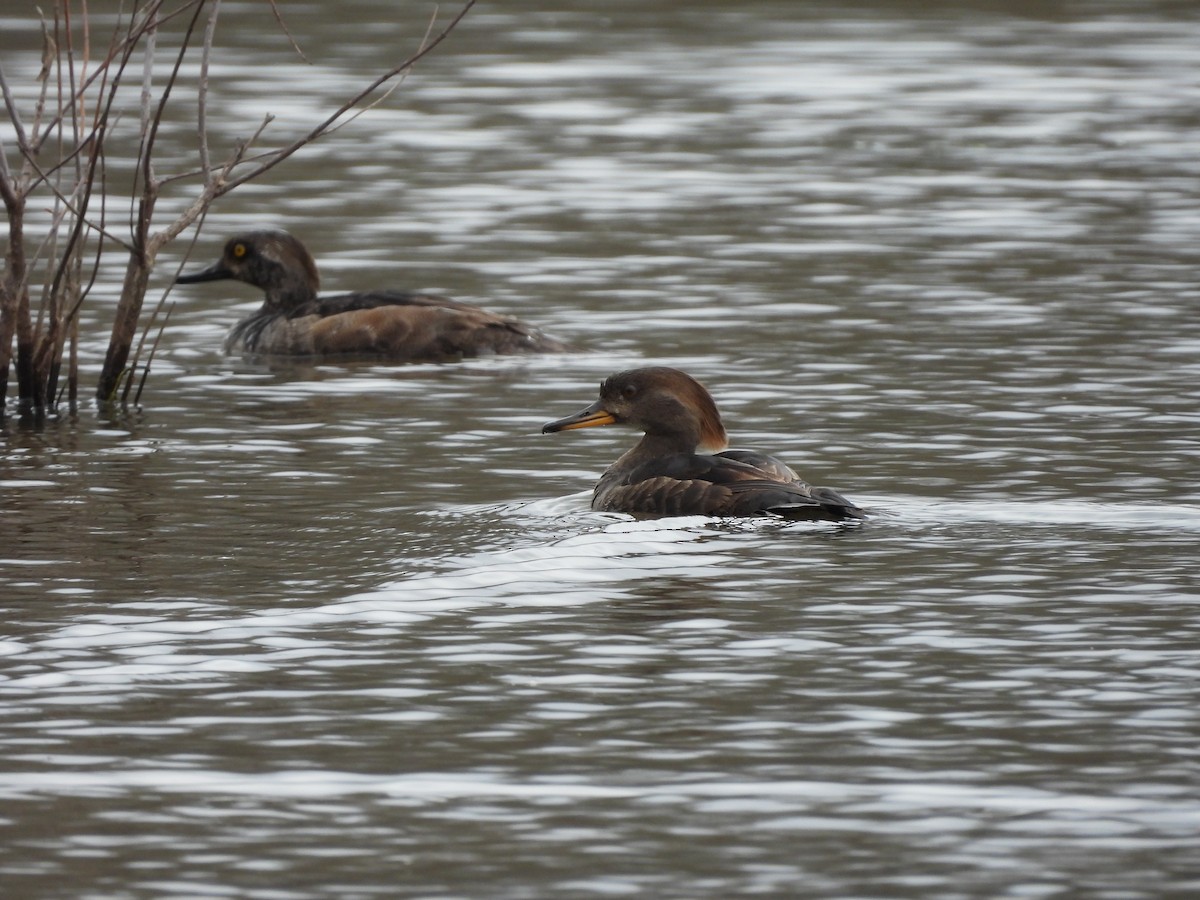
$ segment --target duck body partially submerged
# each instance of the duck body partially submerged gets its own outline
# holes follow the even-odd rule
[[[607,469],[595,487],[592,509],[649,515],[776,516],[799,520],[851,521],[866,518],[866,512],[831,488],[808,486],[791,468],[777,458],[752,450],[729,450],[719,413],[706,388],[681,370],[665,367],[647,367],[614,374],[601,385],[599,400],[578,413],[544,425],[544,434],[610,424],[629,424],[646,432],[640,441]]]
[[[416,362],[433,362],[491,355],[565,352],[567,345],[516,319],[501,316],[436,295],[391,291],[375,291],[320,297],[283,311],[265,307],[235,325],[225,341],[225,352],[295,356],[367,355]]]
[[[415,362],[435,362],[499,354],[552,353],[569,351],[570,346],[521,321],[440,296],[417,292],[382,290],[318,297],[319,278],[314,260],[300,241],[284,231],[260,230],[237,235],[228,241],[219,260],[204,270],[178,277],[177,284],[189,284],[228,279],[241,281],[264,290],[263,307],[233,327],[224,345],[227,352],[301,357],[368,356]]]

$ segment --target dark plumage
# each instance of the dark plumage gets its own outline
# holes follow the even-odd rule
[[[301,242],[284,231],[262,230],[236,235],[226,243],[221,259],[202,271],[180,276],[175,283],[187,284],[227,279],[239,280],[265,291],[263,307],[230,330],[225,351],[295,356],[368,355],[415,362],[443,361],[483,355],[562,352],[570,349],[567,345],[514,318],[504,317],[443,297],[411,292],[373,291],[318,297],[319,278],[314,260]]]
[[[601,384],[599,400],[577,414],[546,424],[541,431],[547,433],[612,424],[627,424],[645,431],[643,438],[604,472],[594,491],[592,509],[640,514],[738,516],[773,514],[791,519],[840,521],[862,519],[867,513],[832,489],[808,486],[786,464],[770,456],[747,450],[723,450],[727,445],[725,430],[711,396],[701,384],[682,371],[666,367],[646,367],[614,374]]]

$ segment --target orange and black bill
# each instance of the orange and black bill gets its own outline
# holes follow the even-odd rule
[[[543,434],[576,429],[614,424],[617,420],[608,410],[603,407],[601,401],[597,401],[576,414],[545,424],[542,429]]]

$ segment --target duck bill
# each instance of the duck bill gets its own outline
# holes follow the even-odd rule
[[[193,284],[233,278],[233,274],[222,262],[218,261],[205,269],[188,274],[181,275],[175,279],[175,284]]]
[[[548,423],[542,427],[542,433],[554,433],[562,431],[609,425],[616,423],[617,419],[597,402],[576,414]]]

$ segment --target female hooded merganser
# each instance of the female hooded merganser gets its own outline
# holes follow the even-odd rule
[[[301,242],[284,231],[260,229],[235,236],[226,243],[221,259],[206,269],[176,278],[177,285],[231,279],[258,287],[266,293],[262,308],[233,327],[225,343],[226,351],[297,356],[370,355],[408,361],[442,361],[481,355],[562,352],[571,349],[565,344],[520,321],[434,295],[392,291],[367,291],[317,298],[319,279],[315,261]]]
[[[746,516],[772,514],[790,519],[842,521],[866,518],[866,513],[831,488],[809,487],[783,462],[755,451],[727,450],[726,434],[713,399],[700,383],[677,368],[647,367],[614,374],[601,384],[599,400],[577,414],[544,425],[543,434],[611,424],[629,424],[646,432],[640,442],[609,467],[596,486],[591,506],[594,510],[666,515]]]

